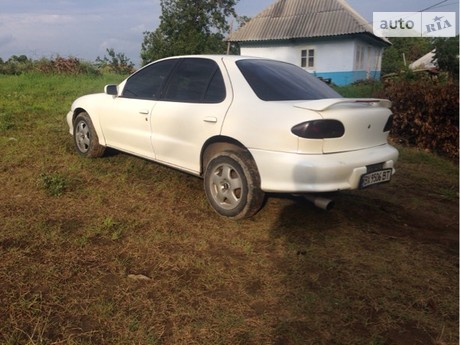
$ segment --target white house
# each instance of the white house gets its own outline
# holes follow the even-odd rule
[[[230,35],[228,41],[238,43],[243,55],[271,58],[293,63],[320,77],[329,78],[337,85],[346,85],[358,80],[367,79],[380,79],[381,59],[384,48],[391,44],[387,39],[378,37],[373,34],[372,26],[343,0],[278,0],[253,18],[244,26]]]

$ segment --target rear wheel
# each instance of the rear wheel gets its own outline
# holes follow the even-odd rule
[[[251,217],[260,210],[264,200],[264,194],[260,187],[260,178],[255,163],[248,153],[244,152],[224,151],[211,158],[207,166],[204,177],[204,187],[209,202],[218,214],[235,219],[241,219]]]
[[[87,113],[83,112],[76,117],[74,123],[73,136],[76,149],[79,154],[83,156],[94,158],[103,156],[105,149],[105,147],[99,144],[99,140],[96,132],[92,123],[91,119]]]

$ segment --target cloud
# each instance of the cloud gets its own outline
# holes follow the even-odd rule
[[[10,44],[14,41],[13,35],[9,34],[0,34],[0,47],[2,47],[6,46]]]
[[[57,14],[40,14],[36,15],[23,17],[22,22],[27,24],[38,25],[67,25],[75,23],[75,17],[67,15]]]

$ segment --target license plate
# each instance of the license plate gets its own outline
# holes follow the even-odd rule
[[[386,170],[381,170],[365,174],[361,176],[360,187],[360,188],[364,188],[368,187],[372,185],[388,182],[391,180],[392,173],[392,169],[384,169]]]

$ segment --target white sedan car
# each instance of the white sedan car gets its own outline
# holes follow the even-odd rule
[[[288,193],[320,196],[324,192],[358,189],[390,181],[399,152],[387,143],[387,139],[392,123],[391,102],[379,99],[344,99],[326,84],[299,67],[279,61],[241,56],[180,56],[159,60],[142,68],[118,85],[106,85],[104,93],[89,95],[78,98],[67,115],[67,122],[78,153],[87,157],[103,157],[105,148],[109,147],[157,162],[203,178],[205,192],[211,206],[221,215],[236,219],[253,216],[262,206],[265,193]]]

